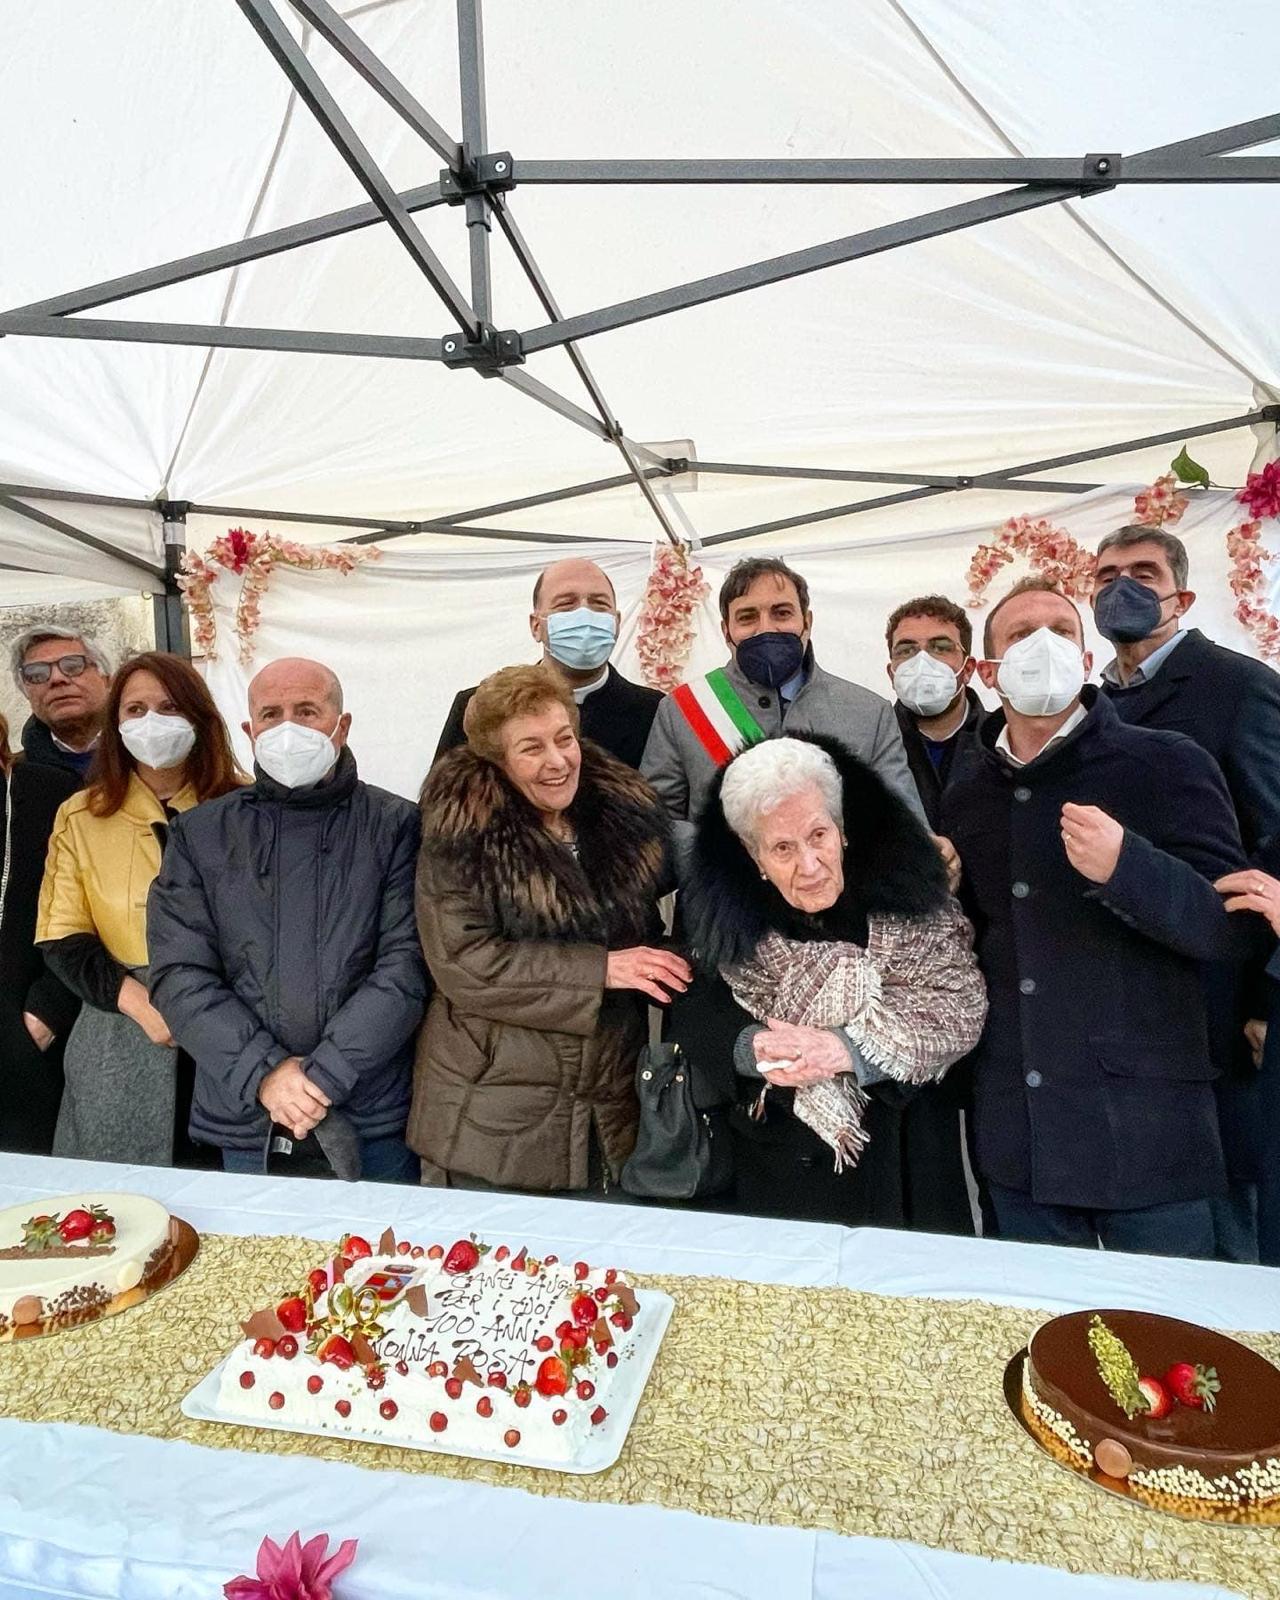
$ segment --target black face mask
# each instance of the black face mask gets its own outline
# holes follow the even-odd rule
[[[1161,625],[1163,603],[1178,592],[1162,597],[1136,580],[1125,575],[1115,579],[1099,592],[1094,605],[1095,624],[1101,634],[1114,643],[1135,643],[1146,639]]]
[[[743,641],[736,647],[737,663],[745,676],[752,682],[766,688],[777,689],[790,680],[800,669],[804,659],[805,643],[798,634],[772,631],[758,633]]]

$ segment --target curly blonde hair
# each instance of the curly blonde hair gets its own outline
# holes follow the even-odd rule
[[[579,732],[579,711],[571,691],[561,676],[544,662],[532,665],[518,665],[499,670],[480,683],[466,708],[463,724],[469,747],[479,756],[498,765],[503,759],[502,728],[512,718],[534,714],[554,704],[562,705],[569,714],[575,734]]]

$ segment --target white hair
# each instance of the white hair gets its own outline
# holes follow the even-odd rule
[[[84,653],[93,665],[108,679],[112,676],[111,662],[101,647],[83,633],[54,624],[46,624],[25,631],[14,640],[11,649],[11,673],[15,685],[21,689],[23,685],[21,671],[28,651],[35,645],[49,639],[62,640],[83,644]]]
[[[751,848],[762,817],[808,787],[817,787],[833,821],[840,825],[842,810],[842,780],[833,758],[817,745],[796,738],[784,737],[765,740],[739,754],[727,768],[720,794],[721,808],[731,829]]]

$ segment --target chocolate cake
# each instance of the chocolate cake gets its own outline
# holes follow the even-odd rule
[[[1023,1374],[1023,1416],[1032,1430],[1055,1454],[1080,1469],[1125,1479],[1133,1495],[1160,1509],[1204,1515],[1206,1508],[1237,1514],[1280,1503],[1280,1369],[1237,1341],[1197,1325],[1141,1311],[1081,1311],[1053,1319],[1034,1334]],[[1167,1415],[1152,1415],[1145,1395],[1137,1401],[1145,1408],[1130,1416],[1106,1377],[1089,1334],[1099,1321],[1130,1356],[1145,1385],[1154,1376],[1157,1411],[1168,1403]],[[1167,1392],[1166,1375],[1181,1362],[1210,1375],[1211,1395],[1179,1404]]]

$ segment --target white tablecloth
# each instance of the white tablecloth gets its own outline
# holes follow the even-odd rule
[[[908,1600],[1175,1600],[1210,1600],[1224,1591],[1077,1576],[935,1551],[914,1544],[719,1521],[661,1508],[581,1504],[448,1480],[114,1434],[104,1430],[0,1420],[0,1600],[57,1596],[96,1600],[211,1600],[228,1577],[251,1568],[260,1537],[324,1531],[361,1540],[358,1560],[340,1582],[342,1600],[578,1600],[584,1583],[616,1600],[845,1600],[854,1594]],[[247,1234],[293,1232],[322,1239],[401,1224],[417,1233],[467,1233],[528,1243],[535,1253],[621,1258],[634,1270],[714,1275],[803,1286],[839,1285],[888,1294],[975,1298],[1058,1311],[1100,1305],[1134,1306],[1240,1329],[1280,1328],[1280,1271],[751,1219],[718,1214],[467,1193],[176,1172],[9,1156],[0,1159],[0,1206],[73,1190],[124,1190],[151,1194],[200,1230]]]

